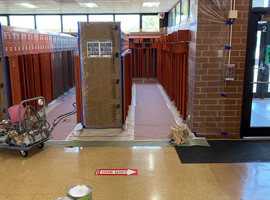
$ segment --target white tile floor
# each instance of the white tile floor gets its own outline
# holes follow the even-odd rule
[[[270,127],[270,99],[253,99],[252,104],[251,121],[251,127]]]

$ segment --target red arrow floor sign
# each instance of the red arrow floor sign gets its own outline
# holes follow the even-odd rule
[[[138,175],[138,169],[96,169],[95,174],[96,175],[120,175],[127,176],[134,175]]]

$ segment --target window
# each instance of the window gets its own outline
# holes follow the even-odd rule
[[[252,7],[270,7],[270,0],[253,0],[252,5]]]
[[[0,21],[1,25],[7,25],[7,17],[5,16],[0,16]]]
[[[175,6],[172,10],[172,26],[174,26],[176,22],[175,16],[176,18],[175,13]]]
[[[179,24],[180,22],[180,8],[181,10],[180,5],[180,1],[176,6],[176,24]]]
[[[61,22],[60,15],[37,15],[36,18],[37,29],[40,30],[54,32],[61,32]]]
[[[173,26],[172,21],[172,11],[169,12],[168,21],[168,26],[171,27]]]
[[[115,21],[120,22],[121,22],[121,29],[122,31],[127,33],[132,32],[139,32],[140,30],[140,16],[138,15],[115,15]]]
[[[189,8],[188,4],[188,0],[182,0],[181,9],[181,22],[186,20],[188,17],[188,8],[189,10],[188,6]]]
[[[113,22],[113,15],[89,15],[89,22]]]
[[[159,32],[159,17],[156,15],[145,15],[143,16],[142,17],[142,31],[149,32]]]
[[[10,26],[12,26],[26,28],[34,29],[35,28],[34,21],[34,16],[30,15],[29,16],[27,15],[20,15],[12,16],[11,14],[10,19]]]
[[[63,15],[63,32],[78,32],[78,22],[86,22],[87,20],[87,16],[85,15]]]

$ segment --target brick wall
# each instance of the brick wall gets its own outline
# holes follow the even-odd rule
[[[224,48],[229,42],[229,26],[224,24],[227,20],[227,15],[230,8],[230,0],[199,0],[198,5],[197,32],[196,47],[196,55],[195,74],[189,76],[189,86],[194,85],[194,90],[189,92],[190,99],[188,107],[188,112],[191,116],[188,122],[192,130],[198,133],[198,135],[218,137],[240,137],[241,110],[245,60],[246,50],[247,28],[249,4],[249,0],[236,0],[236,10],[238,10],[238,19],[234,20],[233,31],[231,59],[231,63],[236,64],[236,71],[235,80],[231,81],[224,81],[222,76],[223,66],[227,63],[228,53]],[[189,67],[193,68],[190,62]],[[228,136],[223,136],[228,134]]]

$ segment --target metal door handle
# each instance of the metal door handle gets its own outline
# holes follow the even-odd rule
[[[270,84],[270,82],[250,82],[248,83],[255,84]]]

